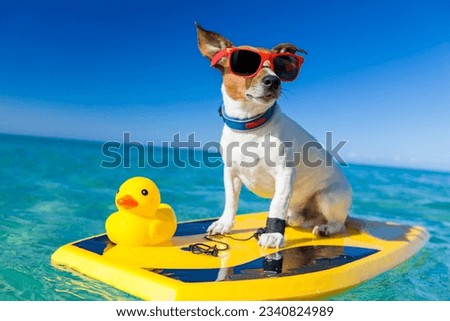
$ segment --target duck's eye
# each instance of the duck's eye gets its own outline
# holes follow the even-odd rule
[[[147,196],[148,194],[148,190],[146,189],[144,189],[141,191],[142,195]]]
[[[119,190],[121,189],[117,190],[116,194],[117,194],[121,191]]]

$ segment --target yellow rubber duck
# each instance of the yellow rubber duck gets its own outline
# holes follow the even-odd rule
[[[155,183],[151,180],[145,177],[133,177],[124,182],[120,187],[116,194],[115,201],[118,211],[111,214],[106,221],[105,225],[107,236],[112,242],[120,245],[135,246],[156,245],[170,240],[174,234],[177,226],[176,218],[173,210],[169,205],[160,203],[160,193]]]

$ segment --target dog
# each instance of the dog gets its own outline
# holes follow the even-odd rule
[[[224,167],[225,207],[220,218],[208,227],[207,232],[212,235],[229,233],[232,229],[238,206],[239,195],[243,184],[256,195],[271,199],[266,226],[258,241],[259,245],[265,248],[281,247],[285,244],[284,233],[286,224],[295,227],[312,228],[313,235],[328,236],[343,231],[351,203],[352,195],[351,186],[340,168],[320,145],[315,138],[293,120],[282,113],[277,101],[281,94],[281,81],[293,81],[297,76],[304,58],[296,53],[307,54],[304,50],[289,43],[281,43],[270,50],[248,46],[235,46],[227,39],[218,33],[206,30],[196,23],[199,52],[210,61],[212,66],[221,72],[223,80],[221,88],[223,103],[220,113],[225,122],[220,143]]]

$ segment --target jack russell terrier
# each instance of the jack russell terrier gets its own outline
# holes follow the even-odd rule
[[[212,235],[229,233],[233,226],[242,184],[258,196],[272,199],[264,232],[259,238],[259,245],[263,247],[280,247],[284,245],[284,232],[286,224],[296,227],[311,228],[313,234],[323,236],[331,235],[342,231],[351,205],[352,194],[350,185],[340,168],[320,145],[315,138],[293,120],[282,113],[277,101],[281,93],[281,81],[292,81],[296,79],[304,58],[295,53],[307,54],[291,43],[282,43],[271,49],[259,48],[248,46],[235,46],[227,39],[217,33],[203,29],[200,25],[196,24],[199,49],[202,55],[209,59],[212,66],[221,72],[223,79],[222,87],[223,103],[220,113],[225,123],[221,139],[222,156],[224,163],[225,207],[222,216],[208,228],[207,232]]]

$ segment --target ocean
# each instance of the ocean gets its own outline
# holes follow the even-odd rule
[[[136,298],[106,285],[73,272],[56,269],[50,264],[50,256],[58,247],[69,242],[104,232],[104,223],[109,214],[115,211],[114,198],[117,189],[123,181],[132,176],[147,176],[156,182],[159,187],[163,202],[171,205],[175,210],[178,221],[219,216],[224,204],[224,196],[221,166],[175,166],[172,161],[155,168],[146,163],[139,164],[138,158],[130,157],[128,166],[110,166],[112,158],[102,154],[102,143],[94,142],[0,134],[0,249],[0,300],[136,300]],[[354,197],[351,216],[361,218],[425,226],[432,236],[425,248],[412,258],[399,266],[348,291],[330,298],[330,300],[450,300],[450,177],[450,173],[432,171],[368,166],[350,164],[344,170],[353,187]],[[269,202],[243,189],[238,213],[265,211],[268,209]],[[164,149],[154,148],[154,159],[163,159]],[[192,156],[202,159],[201,151]],[[180,157],[188,157],[187,153],[182,153]],[[136,147],[132,152],[139,153]]]

